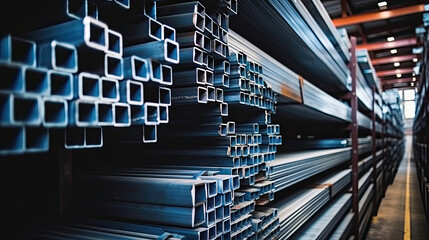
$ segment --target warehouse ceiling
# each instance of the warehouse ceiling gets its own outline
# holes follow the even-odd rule
[[[407,1],[399,0],[321,0],[327,10],[335,25],[339,28],[343,27],[347,29],[349,36],[357,36],[358,48],[367,48],[373,65],[384,89],[399,88],[412,88],[417,86],[419,77],[413,73],[413,69],[420,61],[422,57],[418,54],[414,54],[412,51],[421,46],[416,35],[416,28],[423,25],[422,17],[424,10],[424,4],[428,4],[427,0],[411,0]]]

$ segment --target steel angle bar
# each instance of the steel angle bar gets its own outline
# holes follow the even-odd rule
[[[124,78],[127,79],[131,79],[139,81],[145,82],[149,81],[149,72],[150,74],[149,64],[147,59],[144,59],[134,55],[131,56],[123,59],[124,65]]]
[[[67,100],[71,100],[74,96],[74,81],[73,76],[71,73],[55,71],[53,70],[49,70],[48,73],[48,78],[49,82],[48,84],[50,87],[50,92],[48,95],[53,97],[65,99]]]
[[[16,64],[4,63],[0,63],[0,74],[2,77],[2,81],[0,81],[0,92],[15,93],[23,93],[25,90],[24,69],[21,65]]]
[[[201,32],[197,31],[191,31],[193,32],[188,32],[178,33],[176,42],[177,41],[181,47],[182,48],[194,47],[204,48],[205,44],[205,37]]]
[[[10,35],[6,35],[0,38],[0,46],[2,50],[0,54],[0,60],[5,61],[9,63],[15,63],[24,65],[32,67],[36,67],[37,60],[36,59],[36,44],[35,42],[13,37]]]
[[[45,67],[47,68],[64,72],[76,73],[78,70],[78,59],[76,47],[74,45],[63,42],[59,42],[55,40],[51,41],[51,42],[38,46],[37,51],[38,66]]]
[[[193,13],[198,13],[202,15],[206,14],[205,13],[205,7],[198,1],[194,1],[178,3],[173,1],[166,1],[164,2],[160,2],[157,9],[158,11],[158,16],[162,17],[163,16],[168,16],[176,14]]]
[[[154,41],[137,45],[131,46],[124,49],[124,55],[126,56],[137,55],[144,58],[152,58],[157,60],[163,63],[167,63],[178,64],[180,59],[179,54],[179,44],[169,39],[166,39],[162,41]]]
[[[144,16],[133,18],[127,25],[121,24],[120,30],[124,37],[124,43],[126,47],[140,44],[144,42],[153,41],[160,41],[164,39],[163,24],[151,18]]]
[[[110,79],[106,77],[102,77],[100,80],[101,94],[101,101],[108,103],[109,102],[117,102],[120,100],[119,91],[119,81],[116,79]]]
[[[176,79],[172,87],[184,87],[189,86],[202,85],[206,84],[206,74],[204,69],[202,68],[193,68],[195,69],[183,70],[173,71],[173,78]]]
[[[34,127],[26,126],[24,129],[25,142],[25,146],[24,148],[26,153],[35,152],[45,152],[49,150],[49,132],[47,128],[39,127]]]
[[[207,88],[203,87],[186,87],[184,88],[176,88],[172,89],[171,94],[171,99],[174,104],[183,104],[202,103],[207,103],[207,96],[208,98]]]
[[[26,67],[23,69],[24,87],[25,93],[40,95],[44,95],[45,96],[49,94],[50,90],[49,79],[48,70],[44,68],[38,68]]]
[[[120,101],[123,102],[127,103],[131,105],[139,106],[143,105],[144,101],[144,88],[142,83],[140,82],[129,80],[125,80],[127,81],[121,81],[119,85],[119,91]]]
[[[205,17],[199,13],[183,13],[181,14],[169,15],[163,16],[158,18],[159,21],[163,23],[173,27],[179,32],[187,32],[191,31],[196,30],[203,32],[205,27]]]
[[[83,175],[78,177],[77,182],[81,188],[82,197],[101,200],[108,199],[118,201],[123,201],[139,203],[144,203],[160,205],[190,207],[197,206],[206,202],[207,196],[206,183],[200,180],[182,179],[170,179],[156,178],[134,177],[105,176],[95,175]]]
[[[64,127],[68,125],[68,105],[66,100],[65,99],[50,97],[48,98],[43,98],[43,104],[44,114],[42,124],[43,122],[43,126],[48,127]]]
[[[25,34],[25,38],[26,37],[35,41],[38,43],[46,43],[52,41],[52,39],[63,42],[72,44],[78,47],[84,46],[101,51],[108,51],[108,28],[106,24],[91,17],[86,16],[83,20],[75,20],[59,24],[44,28]]]
[[[90,204],[94,207],[86,206],[88,209],[82,209],[90,213],[95,214],[99,216],[119,218],[151,223],[154,224],[162,224],[181,227],[197,227],[205,222],[205,208],[204,204],[193,207],[182,207],[159,205],[137,203],[117,202],[102,202]]]
[[[0,155],[13,154],[19,154],[24,152],[25,146],[25,131],[23,126],[11,126],[5,127],[4,128],[3,123],[0,128],[0,133],[2,137],[0,140]],[[2,96],[3,95],[0,95],[0,100]],[[3,114],[1,117],[3,118]]]
[[[83,100],[76,100],[69,102],[69,125],[74,126],[82,127],[91,126],[97,126],[98,124],[98,106],[97,102],[93,101]]]
[[[129,127],[131,124],[131,109],[129,104],[123,103],[113,103],[113,111],[114,119],[113,126],[116,127]]]

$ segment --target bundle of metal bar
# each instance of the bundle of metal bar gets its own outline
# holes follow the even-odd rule
[[[0,54],[0,74],[3,80],[0,86],[0,110],[1,114],[0,123],[1,132],[5,137],[0,147],[0,155],[18,154],[34,152],[43,152],[49,150],[49,134],[48,127],[64,127],[67,123],[67,107],[66,100],[62,98],[57,99],[51,95],[50,75],[47,69],[41,67],[37,67],[38,63],[36,56],[36,43],[7,35],[0,38],[0,44],[2,51]]]
[[[115,202],[122,201],[137,203],[146,202],[155,207],[160,204],[166,207],[171,205],[176,206],[198,206],[204,203],[204,211],[205,221],[199,224],[205,228],[205,234],[209,233],[212,238],[224,234],[228,234],[230,227],[230,206],[233,200],[233,191],[239,188],[239,183],[238,176],[216,174],[216,171],[212,170],[208,176],[197,167],[198,170],[181,170],[177,167],[166,168],[162,165],[155,168],[145,168],[139,169],[133,168],[115,169],[104,171],[90,175],[83,175],[78,178],[81,191],[81,195],[85,200],[89,197],[97,200],[97,202],[107,203],[105,210],[128,206],[115,206],[108,203],[108,201],[115,200]],[[137,220],[153,224],[164,224],[188,228],[196,226],[183,225],[183,219],[177,224],[161,222],[152,220],[140,218]],[[203,239],[204,234],[200,228],[186,230],[182,229],[178,232],[182,233],[182,230],[186,232],[185,236],[191,236],[193,240],[196,234],[203,234],[200,239]],[[135,219],[139,216],[120,214],[116,217],[130,219]],[[177,196],[179,192],[187,201],[178,201]],[[109,212],[103,214],[98,211],[94,213],[106,216],[110,216],[114,213]],[[198,193],[197,184],[204,192],[204,196]],[[160,193],[150,193],[144,191],[157,191]],[[175,196],[170,201],[167,195]],[[119,192],[110,190],[117,187]],[[129,188],[137,187],[136,192]],[[125,188],[121,187],[121,184],[125,184]],[[157,188],[154,184],[161,184]],[[158,191],[166,191],[164,194]],[[162,195],[162,199],[156,200]],[[195,185],[195,190],[193,190],[193,185]],[[184,186],[188,183],[188,187]],[[93,208],[97,209],[96,205]],[[183,194],[187,192],[190,194]]]
[[[314,187],[325,186],[329,186],[330,193],[332,199],[346,187],[350,185],[351,181],[351,171],[350,169],[346,169],[336,173],[324,178],[317,181],[313,184]]]
[[[285,198],[272,206],[278,208],[280,225],[279,237],[286,239],[291,237],[302,226],[320,209],[329,201],[329,190],[326,186],[321,188],[303,189],[289,197]]]
[[[279,225],[278,210],[274,208],[259,207],[258,210],[252,213],[252,228],[253,232],[250,238],[252,239],[270,239],[275,236]]]
[[[161,237],[164,239],[175,240],[185,239],[185,236],[162,231],[161,229],[149,226],[137,225],[94,219],[77,219],[70,223],[60,224],[51,224],[49,225],[45,224],[38,227],[28,234],[30,238],[56,239],[60,238],[65,239],[115,239],[119,238],[124,239],[151,239],[155,240]]]
[[[310,221],[305,224],[297,233],[292,236],[292,239],[327,239],[333,230],[340,222],[345,214],[346,214],[350,211],[352,199],[351,193],[345,193],[340,196],[332,202],[331,202],[326,206]]]

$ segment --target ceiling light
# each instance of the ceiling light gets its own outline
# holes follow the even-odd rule
[[[411,83],[411,86],[414,86],[414,83]]]
[[[412,81],[416,81],[416,77],[414,77],[413,76]]]
[[[393,37],[388,37],[387,40],[389,42],[391,42],[395,40],[395,38]]]
[[[402,76],[402,74],[401,73],[397,73],[396,76],[397,78],[401,78]]]
[[[417,58],[413,58],[413,62],[417,62],[419,60]]]
[[[413,71],[412,76],[415,76],[415,73]]]
[[[385,1],[380,1],[382,2],[378,2],[378,5],[380,8],[385,7],[387,6],[387,2]]]
[[[396,67],[400,66],[400,63],[399,62],[395,62],[393,65]]]
[[[391,49],[390,52],[392,54],[396,54],[397,53],[397,49]]]

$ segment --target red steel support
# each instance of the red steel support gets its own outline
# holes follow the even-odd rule
[[[377,177],[377,164],[378,160],[376,155],[377,151],[377,145],[376,140],[377,142],[376,129],[376,116],[375,112],[376,102],[375,95],[376,89],[374,85],[372,88],[372,111],[371,115],[372,119],[372,149],[372,158],[373,178],[374,189],[373,198],[373,215],[376,216],[378,211],[378,196],[379,194],[377,190],[378,190]]]
[[[336,27],[342,27],[350,25],[360,24],[361,23],[370,22],[387,19],[398,17],[411,14],[423,12],[425,11],[425,4],[420,4],[418,5],[410,6],[401,8],[382,11],[371,13],[360,14],[347,17],[336,18],[332,20]]]
[[[417,40],[414,36],[410,38],[400,39],[395,41],[387,42],[389,41],[372,43],[362,44],[358,46],[357,45],[357,49],[366,49],[369,51],[374,51],[379,50],[396,48],[400,47],[411,46],[417,45]]]
[[[351,93],[350,97],[351,111],[351,131],[350,135],[352,144],[351,154],[352,166],[352,184],[353,212],[355,213],[354,218],[354,229],[355,239],[359,239],[359,208],[358,183],[359,179],[358,172],[358,126],[357,121],[358,101],[356,92],[357,82],[357,76],[356,69],[357,71],[356,48],[356,37],[350,37],[351,45],[351,59],[349,65],[351,76]]]
[[[417,55],[415,54],[408,54],[410,55],[395,56],[380,58],[371,59],[371,63],[374,65],[388,64],[391,63],[400,62],[411,61],[415,58],[417,58]]]

